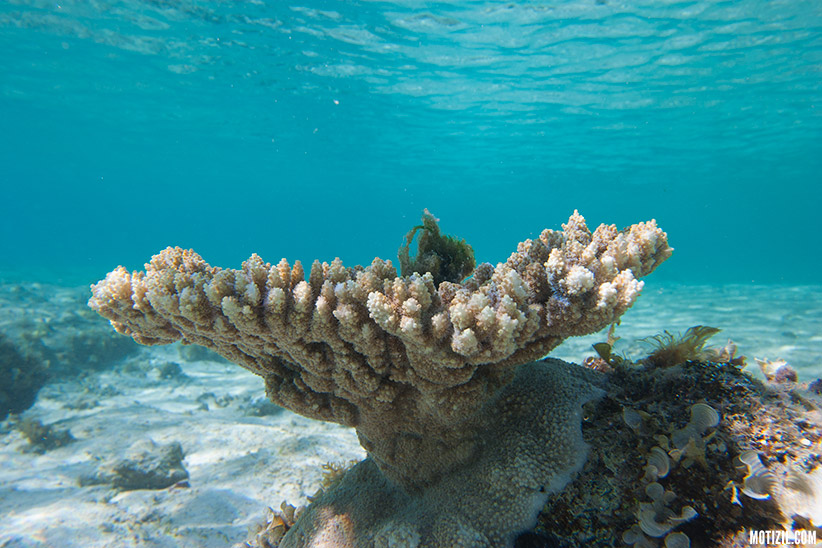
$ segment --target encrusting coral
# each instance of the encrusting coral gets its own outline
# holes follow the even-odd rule
[[[519,367],[545,355],[567,337],[595,332],[616,321],[633,303],[644,284],[636,279],[649,273],[672,254],[665,235],[652,220],[620,231],[614,225],[601,225],[592,234],[576,211],[561,231],[544,230],[538,239],[522,241],[506,263],[478,265],[466,282],[443,281],[437,286],[429,271],[398,277],[390,261],[375,259],[369,267],[345,268],[338,258],[329,264],[315,261],[306,281],[301,263],[270,265],[254,254],[239,270],[213,268],[193,251],[170,247],[152,258],[145,271],[130,273],[120,266],[94,287],[90,306],[111,321],[115,329],[146,345],[178,342],[203,345],[265,378],[269,399],[302,415],[354,427],[370,458],[355,467],[308,509],[286,536],[281,546],[305,546],[321,540],[329,546],[388,546],[401,540],[409,546],[510,546],[514,534],[532,524],[547,493],[560,488],[584,462],[585,447],[580,434],[581,405],[601,394],[594,373],[555,360]],[[550,443],[554,449],[532,445],[535,439]],[[382,505],[366,504],[365,493]],[[468,502],[456,506],[455,497]]]

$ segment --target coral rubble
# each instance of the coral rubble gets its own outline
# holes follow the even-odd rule
[[[436,285],[430,272],[398,276],[390,261],[375,259],[369,267],[345,268],[338,259],[329,264],[315,261],[306,280],[301,263],[270,265],[254,254],[239,271],[212,267],[194,252],[170,247],[152,258],[145,271],[130,273],[120,266],[94,287],[89,306],[110,320],[115,329],[146,345],[178,341],[205,346],[263,377],[271,401],[306,416],[355,427],[369,458],[355,467],[313,504],[283,538],[283,546],[307,546],[322,539],[329,546],[387,546],[402,542],[423,546],[510,546],[515,533],[530,526],[547,493],[559,489],[582,463],[584,446],[578,438],[582,404],[597,394],[596,380],[581,369],[554,361],[519,367],[543,356],[567,337],[595,332],[616,321],[633,304],[643,285],[636,279],[649,273],[672,254],[665,235],[652,220],[621,230],[604,224],[591,233],[576,211],[561,231],[544,230],[538,239],[523,241],[505,263],[479,265],[465,282],[443,281]],[[383,503],[368,505],[363,492]],[[547,446],[531,444],[536,438],[551,441]],[[462,507],[452,501],[467,496]]]
[[[64,446],[76,440],[68,430],[59,427],[53,424],[43,424],[40,420],[26,418],[15,422],[14,425],[23,435],[27,440],[29,444],[25,450],[37,453],[41,453]]]

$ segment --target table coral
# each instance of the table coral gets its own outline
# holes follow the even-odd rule
[[[302,415],[355,427],[373,472],[382,481],[408,495],[440,488],[443,478],[464,472],[488,446],[489,421],[478,421],[500,390],[514,379],[518,366],[542,357],[567,337],[595,332],[616,321],[633,303],[644,284],[636,279],[649,273],[672,254],[665,235],[652,220],[620,231],[614,225],[601,225],[592,234],[576,211],[560,231],[544,230],[538,239],[523,241],[507,261],[494,266],[483,262],[465,282],[443,281],[437,287],[430,272],[399,277],[390,261],[375,259],[369,267],[346,268],[338,258],[330,263],[313,262],[307,281],[301,263],[270,265],[254,254],[239,270],[213,268],[193,251],[170,247],[152,258],[145,271],[130,273],[120,266],[94,287],[90,306],[111,321],[116,330],[144,344],[163,344],[178,341],[205,346],[265,378],[269,399]],[[589,397],[568,397],[567,417],[547,435],[560,438],[560,446],[580,429],[578,408]],[[436,545],[445,533],[415,524],[408,534],[422,545]],[[492,545],[490,538],[510,538],[491,526],[477,533],[472,545]],[[508,497],[505,485],[523,482],[511,470],[495,480],[501,497]],[[489,497],[481,514],[486,519],[489,506],[514,503]],[[361,537],[369,535],[361,523],[354,523],[350,534]],[[346,529],[326,513],[316,518]],[[467,530],[477,524],[453,523]],[[558,394],[573,385],[558,384]],[[551,478],[543,474],[535,483]],[[558,478],[571,469],[557,471]]]

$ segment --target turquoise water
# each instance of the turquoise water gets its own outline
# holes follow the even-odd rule
[[[822,189],[822,3],[811,1],[664,2],[596,0],[576,2],[304,2],[160,0],[6,0],[0,4],[0,272],[0,277],[87,284],[120,263],[135,269],[167,244],[194,248],[213,264],[236,266],[255,250],[268,261],[340,257],[349,265],[394,257],[404,235],[426,206],[442,220],[443,229],[470,240],[480,260],[503,261],[521,240],[558,225],[577,207],[593,226],[601,222],[626,224],[655,217],[668,233],[676,255],[654,275],[654,279],[706,283],[817,283],[822,264],[817,240]]]

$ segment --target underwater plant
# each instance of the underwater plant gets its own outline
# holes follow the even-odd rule
[[[114,328],[143,344],[164,344],[178,341],[205,346],[264,378],[271,401],[306,416],[354,427],[369,457],[353,467],[309,505],[283,537],[280,547],[307,546],[320,539],[334,546],[511,546],[518,532],[531,528],[547,496],[563,489],[585,462],[587,452],[580,428],[583,404],[603,395],[600,374],[556,359],[536,362],[567,337],[595,332],[616,321],[633,303],[644,285],[636,279],[649,273],[672,254],[665,235],[652,220],[622,230],[603,224],[592,233],[576,211],[561,231],[544,230],[538,239],[523,241],[505,263],[479,265],[465,282],[443,281],[437,285],[430,271],[399,277],[390,262],[375,259],[369,267],[344,268],[339,258],[330,263],[314,262],[307,280],[301,263],[270,265],[254,254],[239,270],[213,268],[194,252],[171,247],[152,258],[145,271],[131,273],[120,266],[95,286],[88,305],[111,321]]]
[[[711,354],[706,351],[705,346],[710,338],[722,330],[712,327],[699,325],[689,328],[683,335],[676,335],[667,331],[646,339],[655,349],[642,361],[646,364],[656,367],[669,367],[693,360],[696,361],[710,358]]]
[[[618,321],[610,326],[606,341],[592,344],[592,347],[597,354],[598,358],[591,358],[586,361],[585,365],[595,369],[608,371],[613,367],[621,364],[627,361],[626,357],[615,354],[613,351],[614,346],[620,338],[615,335],[615,331]]]
[[[399,249],[398,256],[401,276],[409,276],[415,273],[421,274],[430,273],[436,286],[445,281],[458,283],[472,273],[476,264],[472,247],[464,240],[445,235],[440,235],[438,220],[426,208],[422,217],[422,224],[412,228],[405,237],[405,242]],[[409,250],[415,236],[419,232],[417,243],[417,254],[412,258]]]

